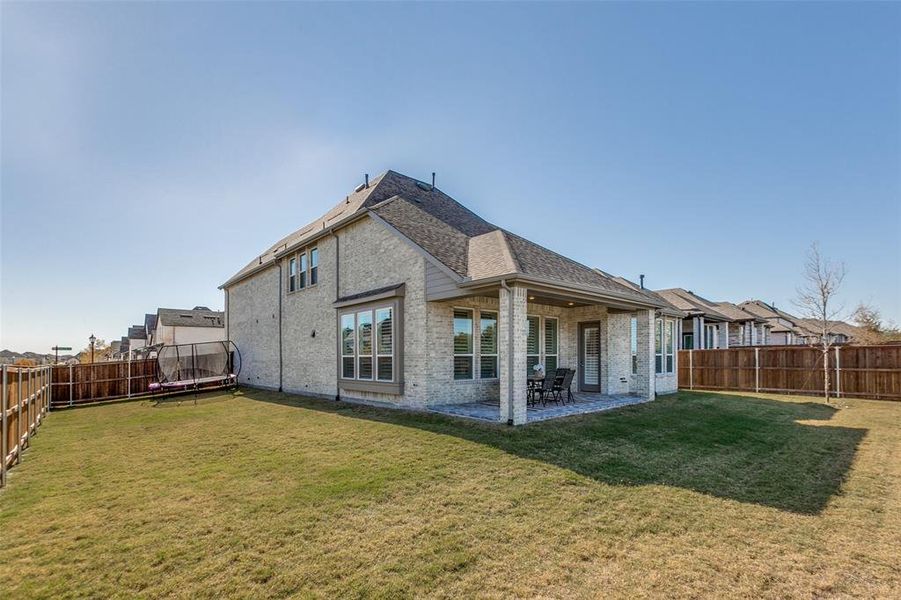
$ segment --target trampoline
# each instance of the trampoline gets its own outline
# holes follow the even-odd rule
[[[174,392],[235,385],[240,371],[240,353],[233,341],[221,341],[186,344],[164,345],[160,346],[157,352],[157,381],[149,385],[149,392]]]

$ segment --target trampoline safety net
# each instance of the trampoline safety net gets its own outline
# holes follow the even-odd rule
[[[157,364],[159,384],[163,386],[170,385],[186,385],[235,378],[240,370],[240,354],[232,341],[217,341],[188,344],[166,345],[160,347],[157,357]]]

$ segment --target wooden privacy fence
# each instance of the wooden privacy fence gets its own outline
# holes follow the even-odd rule
[[[51,400],[51,407],[55,409],[149,394],[148,386],[157,380],[156,358],[128,361],[100,362],[90,364],[60,365],[53,366]]]
[[[764,346],[709,350],[679,350],[678,387],[690,389],[723,390],[824,395],[823,352],[819,348],[792,346],[768,347]],[[830,396],[851,397],[896,400],[901,400],[901,346],[852,346],[833,347],[826,356],[830,377]]]
[[[2,365],[2,390],[0,390],[0,418],[2,422],[0,429],[0,488],[6,484],[8,470],[20,462],[23,450],[28,447],[31,437],[35,434],[50,406],[50,391],[52,374],[51,367],[27,367]]]

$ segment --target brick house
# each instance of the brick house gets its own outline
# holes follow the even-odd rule
[[[390,171],[362,184],[319,219],[274,244],[224,283],[226,337],[235,342],[242,354],[241,384],[311,395],[421,409],[472,403],[495,404],[496,419],[518,425],[527,421],[527,377],[537,363],[551,373],[558,367],[575,368],[574,392],[602,397],[622,395],[645,399],[676,390],[678,318],[656,294],[628,285],[489,223],[431,184]]]

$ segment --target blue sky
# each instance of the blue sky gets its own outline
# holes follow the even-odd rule
[[[0,347],[46,352],[53,343],[83,347],[90,332],[112,340],[157,307],[223,306],[219,284],[280,237],[317,217],[363,179],[389,168],[426,180],[436,170],[439,186],[487,219],[587,264],[633,278],[644,272],[651,288],[683,286],[716,300],[760,298],[791,310],[806,248],[814,240],[849,269],[842,297],[850,310],[860,299],[874,303],[888,317],[901,322],[901,4],[427,4],[2,3],[2,229]]]

